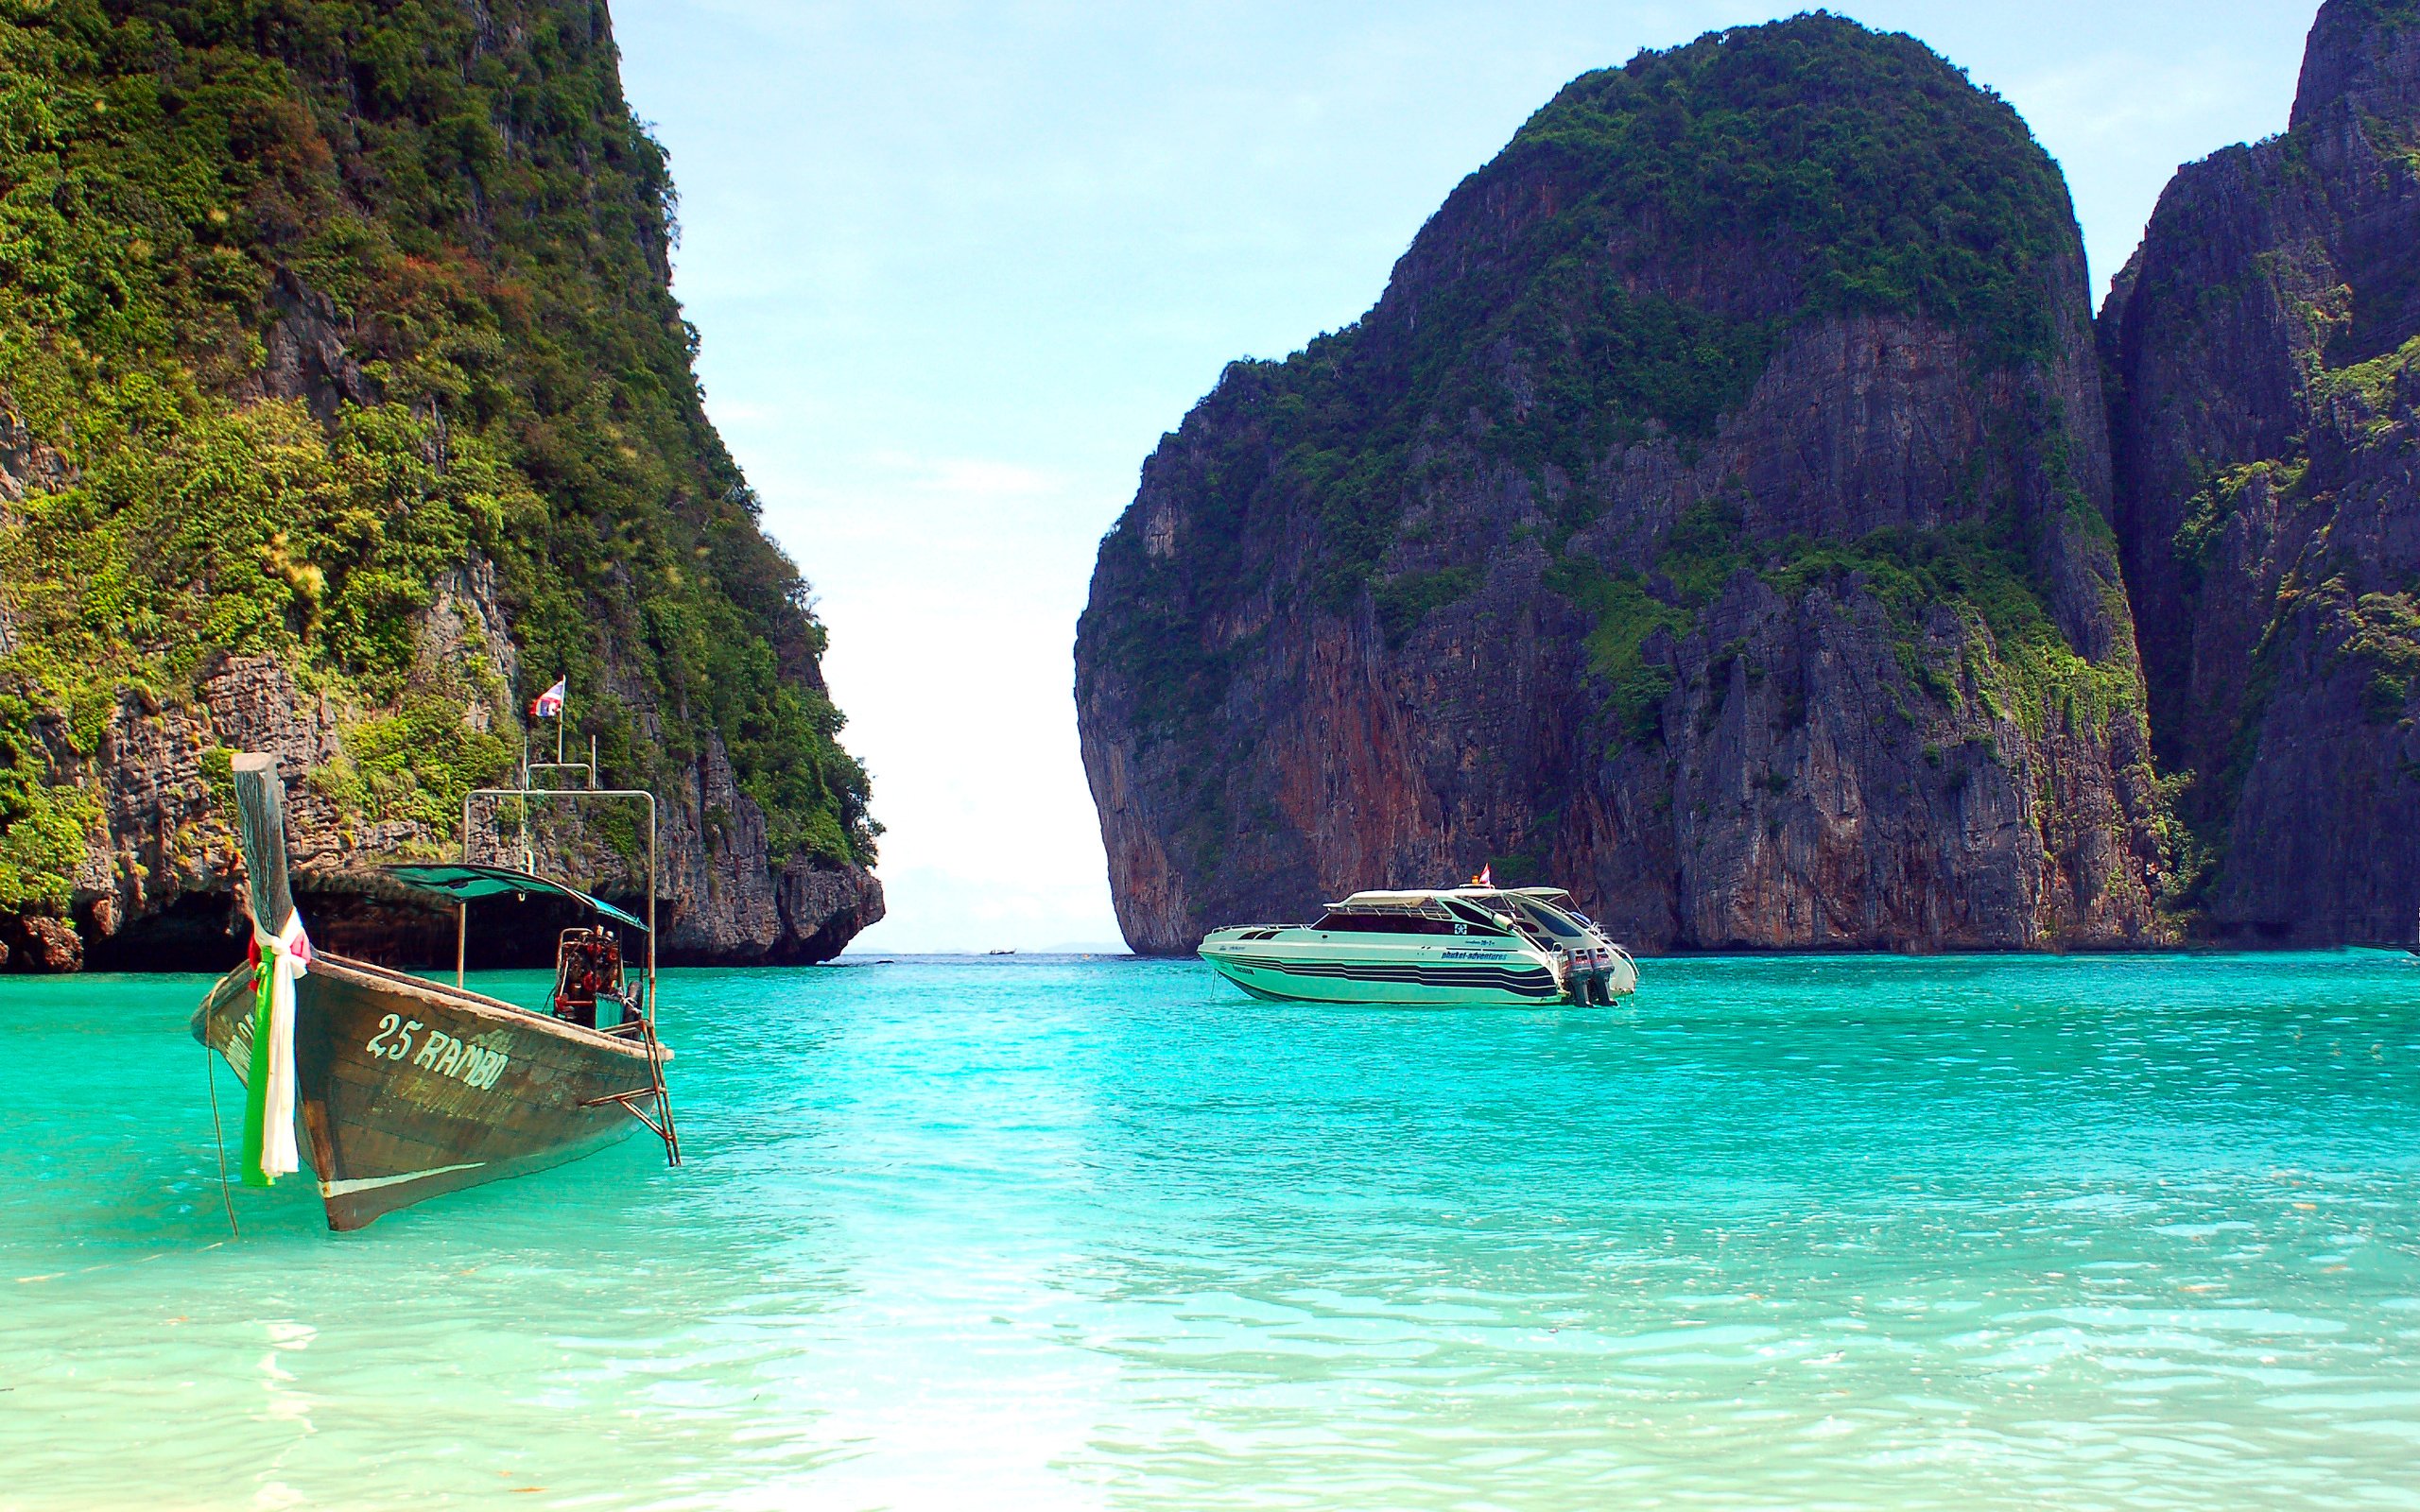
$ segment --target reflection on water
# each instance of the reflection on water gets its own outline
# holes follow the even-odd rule
[[[2420,965],[2360,954],[2260,958],[1651,961],[1641,995],[1615,1010],[1345,1010],[1246,1002],[1195,964],[1030,959],[668,975],[666,1019],[688,1165],[666,1172],[650,1141],[328,1236],[303,1182],[234,1197],[245,1235],[227,1241],[200,1051],[182,1033],[198,980],[125,978],[0,984],[0,1507],[487,1504],[618,1506],[2060,1507],[2420,1505]],[[543,982],[501,975],[482,985],[534,1001]]]

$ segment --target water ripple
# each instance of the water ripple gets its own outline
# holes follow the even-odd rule
[[[1194,964],[1028,960],[671,974],[667,1015],[689,1165],[669,1173],[637,1143],[548,1175],[468,1194],[335,1238],[302,1189],[237,1194],[246,1236],[226,1244],[199,1052],[182,1033],[196,982],[150,978],[0,983],[0,1037],[21,1075],[0,1127],[0,1507],[804,1506],[2007,1508],[2420,1506],[2420,1037],[2408,1007],[2420,974],[2397,956],[2032,960],[1732,959],[1651,963],[1644,994],[1614,1011],[1329,1010],[1240,1001]],[[534,998],[536,977],[486,984]]]

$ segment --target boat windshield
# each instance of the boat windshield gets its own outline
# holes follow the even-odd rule
[[[1468,922],[1471,932],[1492,936],[1501,936],[1507,933],[1504,926],[1514,921],[1495,914],[1492,910],[1465,900],[1450,899],[1440,900],[1447,910],[1456,914]]]
[[[1589,938],[1588,932],[1582,925],[1557,909],[1530,899],[1516,899],[1515,902],[1522,913],[1549,934],[1565,941],[1584,941]]]

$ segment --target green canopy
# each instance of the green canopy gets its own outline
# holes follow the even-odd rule
[[[464,864],[416,864],[386,866],[384,873],[415,891],[460,902],[479,898],[536,894],[568,899],[612,919],[646,932],[649,926],[632,915],[588,893],[530,873],[500,868]]]

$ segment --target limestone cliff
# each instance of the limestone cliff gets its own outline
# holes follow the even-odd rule
[[[2328,0],[2315,19],[2288,131],[2255,146],[2232,147],[2181,169],[2162,197],[2138,251],[2114,286],[2100,321],[2110,370],[2119,527],[2163,766],[2192,779],[2180,806],[2201,840],[2193,902],[2213,936],[2253,942],[2413,941],[2420,933],[2420,10],[2408,0]]]
[[[0,12],[0,960],[12,969],[222,964],[241,948],[230,932],[232,850],[222,799],[232,749],[272,749],[284,759],[303,902],[324,944],[379,940],[432,956],[441,922],[381,890],[370,862],[452,852],[463,791],[509,776],[527,698],[568,673],[574,744],[599,743],[608,780],[654,786],[665,799],[666,946],[675,960],[818,960],[881,914],[863,770],[840,747],[804,583],[757,525],[755,500],[703,414],[690,331],[669,291],[672,189],[662,152],[629,114],[600,0],[53,0]],[[612,822],[544,836],[549,860],[622,897],[639,889],[640,831]]]
[[[1137,497],[1103,542],[1076,647],[1080,734],[1126,937],[1141,951],[1184,952],[1216,924],[1302,917],[1349,888],[1455,882],[1491,861],[1500,881],[1557,883],[1638,947],[2032,947],[2153,939],[2166,842],[2115,547],[2104,413],[2079,242],[2062,180],[2014,114],[1911,39],[1807,16],[1719,34],[1573,81],[1451,196],[1419,234],[1369,315],[1283,362],[1238,362],[1145,464]]]

